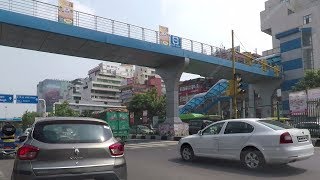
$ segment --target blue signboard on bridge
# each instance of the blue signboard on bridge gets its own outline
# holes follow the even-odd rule
[[[16,103],[31,104],[38,104],[38,96],[22,95],[16,95]]]
[[[13,99],[13,95],[4,94],[0,94],[0,103],[13,103],[14,97]]]
[[[171,35],[170,38],[171,36],[170,41],[170,46],[178,48],[182,48],[182,39],[180,37]]]

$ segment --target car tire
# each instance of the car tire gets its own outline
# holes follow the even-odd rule
[[[247,149],[242,151],[241,154],[241,162],[242,164],[245,168],[253,170],[261,168],[265,165],[265,160],[263,155],[259,150],[255,149],[251,148],[253,149]]]
[[[183,145],[181,148],[180,153],[183,160],[189,162],[193,161],[195,156],[194,157],[194,152],[191,146],[189,145]]]

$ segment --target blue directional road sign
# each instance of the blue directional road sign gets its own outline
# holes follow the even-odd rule
[[[13,99],[13,95],[4,94],[0,94],[0,103],[13,103],[14,97]]]
[[[13,121],[18,122],[22,121],[22,118],[0,118],[0,122],[3,121]]]
[[[22,95],[16,95],[16,103],[20,103],[31,104],[38,104],[38,96]]]

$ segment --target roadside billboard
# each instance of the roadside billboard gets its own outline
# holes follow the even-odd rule
[[[290,111],[291,115],[297,115],[303,113],[305,113],[307,110],[307,95],[306,91],[301,91],[297,92],[293,92],[289,94],[289,103]]]
[[[170,38],[168,31],[168,28],[163,26],[159,26],[159,34],[160,44],[164,45],[169,46],[169,42]]]
[[[59,4],[58,17],[58,22],[62,23],[67,24],[73,25],[73,3],[67,0],[59,0]]]

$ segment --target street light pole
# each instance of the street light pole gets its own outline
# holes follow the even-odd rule
[[[237,96],[236,89],[237,89],[236,84],[235,73],[236,75],[235,62],[235,56],[234,39],[234,32],[232,29],[232,68],[233,88],[234,88],[233,91],[233,104],[232,102],[233,106],[232,105],[233,109],[233,114],[234,118],[237,118],[237,102],[236,97],[237,99],[236,94]]]

